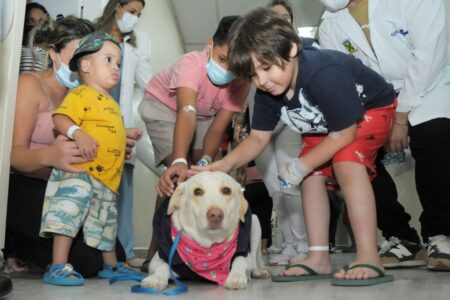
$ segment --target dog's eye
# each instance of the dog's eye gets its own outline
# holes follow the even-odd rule
[[[204,191],[200,188],[196,188],[195,190],[194,188],[194,194],[195,196],[199,196],[203,195]]]
[[[222,193],[225,195],[230,195],[231,193],[231,189],[229,187],[226,187],[222,188]]]

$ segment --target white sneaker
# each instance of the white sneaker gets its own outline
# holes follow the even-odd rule
[[[438,235],[429,238],[429,241],[426,247],[427,249],[427,253],[428,257],[427,262],[427,268],[431,270],[438,271],[450,271],[450,237],[443,235]]]
[[[379,253],[382,265],[386,268],[416,267],[420,266],[424,266],[426,263],[426,254],[421,244],[417,243],[413,243],[405,240],[401,240],[393,236],[388,240],[384,240],[382,244]]]

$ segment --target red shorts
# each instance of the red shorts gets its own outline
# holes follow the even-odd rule
[[[331,178],[335,178],[333,172],[332,165],[338,162],[348,161],[355,162],[362,164],[368,169],[368,174],[372,180],[376,174],[375,163],[378,149],[382,147],[388,140],[397,104],[396,98],[393,103],[383,107],[368,110],[357,124],[356,138],[353,142],[339,151],[333,156],[332,160],[315,169],[311,176],[317,175],[324,176]],[[327,135],[315,135],[311,136],[305,135],[303,138],[303,148],[300,154],[300,157],[309,152],[321,142]]]

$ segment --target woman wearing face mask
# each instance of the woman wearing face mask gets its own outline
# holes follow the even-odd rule
[[[119,102],[121,110],[126,127],[134,127],[134,119],[136,114],[134,89],[135,83],[142,90],[152,77],[149,61],[150,43],[148,35],[143,32],[133,32],[134,28],[138,21],[145,6],[145,0],[110,0],[105,7],[102,15],[95,23],[96,29],[104,31],[112,35],[122,48],[122,61],[120,81],[109,93]],[[135,243],[135,235],[132,218],[133,198],[133,181],[134,161],[136,155],[148,168],[154,169],[154,164],[152,157],[152,147],[149,138],[146,136],[137,143],[136,151],[125,163],[117,200],[118,208],[118,237],[125,250],[127,262],[130,266],[139,266],[143,263],[137,259],[133,250]]]
[[[19,72],[28,71],[41,71],[47,69],[47,51],[37,46],[30,47],[29,42],[29,36],[31,31],[43,21],[45,17],[49,17],[48,13],[45,7],[38,3],[33,2],[26,5],[25,17],[25,21],[22,40],[21,56]],[[41,41],[34,40],[34,44],[39,45]]]
[[[86,20],[72,17],[67,17],[55,23],[49,17],[30,34],[31,42],[36,39],[40,40],[42,46],[50,53],[48,58],[52,65],[44,72],[24,72],[19,75],[11,156],[11,171],[9,185],[5,246],[4,252],[7,262],[6,267],[10,272],[14,271],[18,272],[27,270],[22,263],[29,262],[44,268],[51,262],[52,240],[39,237],[40,222],[45,191],[48,178],[53,167],[72,172],[84,172],[74,168],[71,164],[84,162],[75,143],[62,135],[56,135],[51,117],[56,108],[60,105],[69,88],[77,86],[78,82],[72,75],[67,66],[80,38],[94,31],[94,27],[92,23]],[[103,267],[101,252],[84,244],[82,235],[78,235],[73,242],[69,256],[69,262],[85,277],[95,276]],[[124,259],[123,249],[119,245],[118,258]]]
[[[157,165],[163,164],[168,167],[167,171],[162,175],[157,189],[159,196],[156,202],[157,208],[165,195],[170,195],[174,188],[173,177],[178,176],[177,182],[183,182],[187,177],[189,164],[199,162],[205,164],[212,161],[218,153],[221,140],[234,112],[242,111],[245,106],[245,102],[249,89],[249,84],[241,79],[235,79],[235,75],[228,71],[227,57],[228,53],[227,36],[231,25],[238,18],[229,16],[222,19],[212,39],[209,39],[205,50],[191,52],[182,56],[172,65],[164,69],[151,80],[146,87],[146,93],[138,109],[142,118],[145,123],[155,151],[155,161]],[[147,260],[151,260],[157,249],[157,244],[154,235],[148,253]]]

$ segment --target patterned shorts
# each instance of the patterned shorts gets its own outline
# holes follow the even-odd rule
[[[367,111],[362,119],[358,122],[357,127],[356,137],[354,141],[339,151],[333,156],[332,160],[315,169],[311,176],[325,176],[334,179],[334,174],[332,165],[339,162],[355,162],[363,165],[367,168],[370,179],[372,179],[376,176],[375,161],[378,150],[388,141],[397,103],[395,99],[394,103],[378,108],[371,109]],[[303,136],[303,148],[300,157],[311,151],[313,149],[325,139],[326,135],[318,136]]]
[[[40,236],[49,237],[54,233],[71,237],[75,237],[82,226],[86,245],[104,251],[110,251],[114,249],[116,237],[117,225],[116,195],[108,188],[103,184],[86,173],[71,173],[55,169],[54,168],[48,182],[46,190],[41,223]]]

